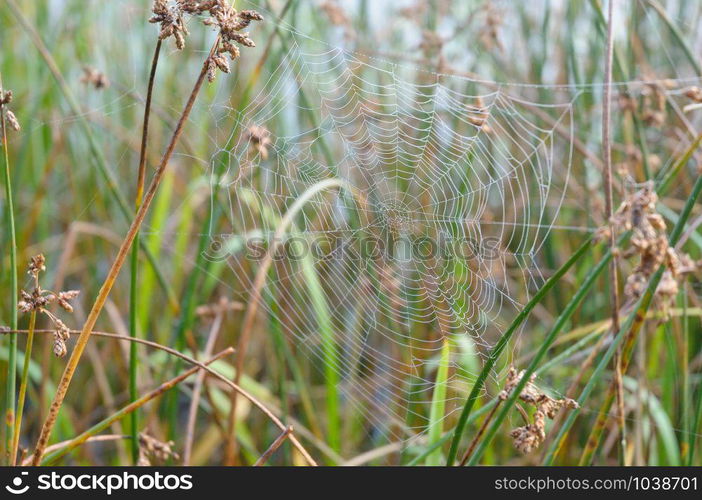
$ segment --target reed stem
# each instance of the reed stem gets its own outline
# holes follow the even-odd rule
[[[0,105],[0,131],[2,139],[3,159],[3,170],[6,204],[6,228],[9,241],[9,247],[10,264],[9,268],[10,282],[10,327],[15,330],[18,324],[17,301],[18,288],[17,265],[17,253],[13,198],[9,157],[6,130],[4,105]],[[14,336],[9,340],[5,395],[5,417],[6,427],[5,452],[10,463],[9,457],[14,439],[15,398],[17,363],[17,340]],[[2,78],[0,74],[0,92],[3,88]]]
[[[154,82],[162,43],[159,38],[155,48],[151,66],[145,103],[139,161],[135,207],[138,212],[142,202],[146,169],[146,156],[150,113]],[[130,304],[129,327],[130,336],[138,337],[138,293],[139,231],[135,235],[130,264]],[[131,401],[135,401],[138,397],[138,386],[137,382],[138,368],[138,347],[136,343],[131,343],[129,357],[129,392]],[[133,463],[137,463],[139,454],[138,439],[138,409],[130,414],[130,431],[131,439],[130,446]]]
[[[62,376],[37,442],[32,464],[39,465],[56,421],[58,414],[75,371],[102,309],[125,261],[128,253],[139,229],[154,198],[191,111],[206,76],[210,58],[218,42],[216,42],[204,62],[200,73],[192,90],[161,162],[146,192],[142,203],[119,249],[118,253],[96,298]]]
[[[16,465],[23,414],[25,400],[29,376],[29,368],[34,337],[36,320],[36,310],[32,310],[30,316],[26,346],[24,356],[23,368],[21,377],[19,394],[17,406],[17,415],[15,421],[13,435],[13,443],[10,458],[10,465]]]

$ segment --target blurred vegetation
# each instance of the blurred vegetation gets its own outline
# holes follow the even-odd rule
[[[267,20],[250,29],[258,47],[243,51],[230,73],[203,87],[141,233],[136,301],[130,307],[130,274],[124,268],[95,329],[128,336],[130,310],[136,311],[136,335],[205,361],[207,340],[216,328],[218,338],[209,355],[239,344],[250,289],[225,262],[205,258],[212,236],[251,229],[230,219],[228,190],[211,188],[218,153],[239,125],[238,118],[290,51],[290,26],[312,38],[353,51],[360,59],[411,68],[483,80],[477,92],[490,92],[491,82],[502,82],[515,99],[557,105],[572,104],[573,149],[557,148],[553,164],[571,168],[565,198],[555,217],[557,226],[577,229],[550,231],[532,265],[543,278],[512,289],[512,297],[523,305],[575,254],[578,258],[536,304],[504,348],[474,406],[458,447],[459,459],[479,432],[486,417],[489,429],[509,365],[525,369],[542,347],[536,384],[552,397],[563,396],[571,385],[581,408],[564,433],[557,455],[552,442],[566,418],[546,421],[546,443],[527,455],[515,450],[509,430],[524,424],[520,412],[512,406],[491,440],[478,445],[480,464],[560,464],[701,465],[702,346],[699,272],[682,275],[673,304],[664,312],[654,302],[630,352],[631,360],[623,380],[626,441],[621,447],[616,403],[607,407],[607,392],[614,378],[610,361],[612,332],[608,271],[589,275],[610,256],[604,243],[581,246],[603,223],[601,116],[606,25],[599,0],[515,2],[423,0],[400,2],[271,0],[236,3],[237,8],[258,9]],[[32,289],[25,263],[39,252],[46,256],[45,288],[53,290],[81,289],[67,326],[79,331],[131,221],[136,193],[143,105],[158,28],[148,22],[151,3],[132,0],[16,2],[45,45],[65,84],[56,79],[28,30],[0,0],[0,71],[2,87],[13,91],[12,108],[23,129],[6,132],[16,231],[18,288]],[[287,424],[317,462],[325,464],[444,464],[459,414],[490,351],[456,332],[420,366],[421,376],[437,383],[417,395],[416,422],[376,424],[371,401],[354,404],[339,393],[342,381],[283,332],[275,297],[265,293],[244,358],[240,384]],[[670,231],[676,226],[693,264],[702,258],[701,211],[693,196],[699,175],[698,139],[702,118],[692,86],[699,85],[702,5],[692,0],[640,0],[616,3],[614,82],[638,82],[616,85],[612,124],[616,207],[651,179],[660,195],[656,207]],[[52,443],[70,440],[129,404],[129,343],[105,337],[91,338],[54,429]],[[185,49],[177,52],[171,40],[164,42],[155,82],[147,160],[147,183],[162,155],[216,33],[191,21]],[[53,356],[50,333],[34,340],[20,446],[31,453],[66,361]],[[190,464],[224,464],[230,388],[210,375],[203,382]],[[195,376],[139,409],[138,427],[182,453]],[[253,464],[282,432],[264,414],[240,397],[236,414],[236,464]],[[84,444],[57,458],[61,464],[133,464],[129,420],[119,419],[100,431],[117,438]],[[137,393],[144,394],[190,367],[162,350],[138,346]],[[13,286],[7,195],[1,195],[0,325],[12,326]],[[26,338],[18,334],[16,361],[12,356],[11,334],[4,334],[0,346],[3,388],[14,363],[20,379]],[[493,347],[520,311],[508,307],[484,335]],[[301,454],[287,441],[269,458],[268,464],[304,464]],[[217,360],[211,367],[233,381],[237,355]],[[604,408],[607,414],[597,450],[588,450],[586,444]],[[280,118],[279,128],[311,125],[302,103],[297,116]],[[98,69],[110,82],[103,89],[82,80],[86,67]],[[620,257],[621,288],[636,270],[637,258]],[[421,338],[437,335],[438,322],[412,325],[411,336]],[[552,125],[559,116],[556,109],[542,108],[534,122]],[[334,335],[353,334],[353,317],[346,325],[333,324]],[[505,270],[517,280],[524,270],[514,261]],[[223,297],[229,305],[223,315],[211,314]],[[28,329],[29,316],[20,314],[18,329]],[[314,284],[314,264],[304,275]],[[37,328],[52,328],[39,317]],[[624,326],[632,307],[621,314]],[[452,356],[451,373],[443,369]]]

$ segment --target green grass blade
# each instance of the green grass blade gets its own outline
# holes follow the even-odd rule
[[[446,400],[448,371],[450,359],[451,345],[448,339],[444,339],[442,347],[434,386],[434,390],[430,410],[430,415],[428,425],[428,444],[430,446],[439,441],[442,434]],[[442,458],[441,450],[437,448],[435,451],[426,458],[425,465],[429,465],[433,466],[440,465]]]
[[[17,300],[18,295],[17,254],[13,196],[6,130],[3,110],[0,114],[0,124],[3,155],[3,175],[5,192],[6,214],[6,230],[9,237],[9,244],[10,266],[8,273],[10,277],[10,309],[9,313],[11,329],[16,330],[18,325]],[[5,405],[5,419],[6,426],[5,447],[7,453],[10,449],[13,437],[15,410],[15,396],[17,369],[17,335],[11,335],[9,339],[9,350],[6,376]],[[2,90],[2,83],[0,79],[0,90]]]
[[[624,336],[634,324],[635,319],[639,318],[639,327],[652,301],[654,293],[662,276],[664,269],[662,266],[654,275],[649,283],[645,292],[630,315],[605,354],[601,359],[580,395],[578,401],[582,407],[604,372],[605,367],[613,355],[616,348],[621,342]],[[669,239],[670,246],[675,246],[682,234],[683,230],[702,189],[702,176],[698,176],[696,181],[676,224],[671,232]],[[554,460],[563,439],[573,424],[580,410],[575,409],[570,411],[546,455],[544,465],[550,465]]]
[[[482,390],[487,377],[514,333],[525,320],[536,305],[541,302],[546,295],[565,274],[586,252],[592,246],[592,240],[588,238],[570,257],[546,282],[541,288],[524,307],[497,342],[477,379],[465,404],[454,431],[452,440],[447,459],[447,465],[452,465],[455,461],[459,444],[472,409]]]
[[[485,434],[467,463],[467,465],[475,465],[481,457],[492,440],[525,386],[556,338],[592,287],[611,260],[611,251],[608,251],[590,272],[585,280],[576,293],[569,302],[542,343],[540,348],[526,369],[520,381],[510,394],[508,398],[499,410]]]

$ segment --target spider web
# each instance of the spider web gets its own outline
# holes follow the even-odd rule
[[[226,142],[211,158],[212,185],[226,200],[232,236],[216,235],[210,258],[225,258],[247,300],[264,255],[273,259],[258,305],[303,355],[311,357],[327,378],[332,377],[343,397],[343,404],[355,405],[373,427],[405,438],[425,430],[443,344],[451,340],[448,387],[471,384],[481,366],[466,359],[484,357],[527,296],[543,282],[536,259],[566,193],[572,150],[572,103],[534,103],[510,95],[498,86],[421,71],[380,61],[367,61],[341,48],[310,46],[309,40],[293,36],[285,56],[247,107],[238,112],[231,108],[222,121],[235,124]],[[462,396],[450,390],[444,403],[446,417],[458,408]],[[534,110],[555,117],[545,124]],[[287,216],[293,222],[279,231]],[[269,133],[252,138],[262,127]],[[260,250],[253,259],[251,249]]]

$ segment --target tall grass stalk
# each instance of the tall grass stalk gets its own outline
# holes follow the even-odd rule
[[[92,334],[96,336],[113,339],[138,343],[149,347],[163,351],[184,361],[194,366],[199,367],[234,391],[238,392],[254,406],[256,407],[283,432],[288,428],[281,422],[270,409],[250,393],[238,385],[233,383],[230,379],[199,361],[181,352],[167,346],[162,345],[155,342],[140,338],[135,338],[107,332],[94,331]],[[317,465],[316,462],[309,453],[299,441],[293,433],[289,437],[291,442],[309,465],[313,466]],[[3,332],[10,335],[27,332],[22,330]],[[35,333],[50,334],[54,330],[36,330]],[[76,334],[81,333],[73,330],[71,333]]]
[[[10,465],[16,465],[20,437],[24,406],[29,377],[29,370],[35,330],[36,318],[36,310],[32,310],[30,316],[26,345],[24,355],[23,367],[20,382],[20,386],[18,399],[16,416],[13,433],[13,439],[10,460]]]
[[[234,383],[238,385],[242,374],[246,351],[253,329],[262,295],[262,291],[268,278],[268,273],[273,263],[274,256],[283,237],[294,222],[295,218],[305,205],[319,193],[329,189],[348,188],[344,181],[337,179],[326,179],[311,186],[297,198],[279,222],[272,240],[274,243],[268,251],[257,271],[253,284],[248,306],[243,320],[237,350]],[[336,356],[330,319],[326,310],[326,305],[319,302],[323,297],[316,297],[313,304],[317,309],[325,356],[330,359],[325,359],[326,374],[335,378]],[[330,442],[339,448],[339,434],[338,397],[336,397],[336,383],[333,389],[327,382],[327,410],[329,418],[327,431],[330,435]],[[233,465],[236,448],[236,435],[235,420],[238,394],[235,390],[231,395],[230,408],[227,423],[227,438],[225,463]],[[314,281],[314,277],[308,272],[305,277]]]
[[[9,313],[10,327],[16,330],[18,323],[17,300],[18,295],[17,254],[13,196],[8,148],[4,106],[0,105],[0,132],[2,136],[3,162],[3,175],[5,194],[6,229],[9,242],[9,254],[10,260],[8,273],[10,277],[10,309]],[[17,364],[17,339],[15,335],[9,339],[5,394],[5,409],[6,437],[5,442],[6,454],[10,455],[14,439],[15,399]],[[3,88],[2,79],[0,75],[0,92]],[[8,456],[8,463],[11,461]]]
[[[602,131],[603,156],[604,160],[604,174],[605,216],[609,226],[609,244],[612,257],[610,263],[610,284],[612,332],[616,333],[620,330],[619,319],[620,300],[619,296],[618,259],[615,250],[615,228],[612,220],[613,212],[612,167],[611,134],[612,67],[614,44],[613,34],[614,18],[614,0],[608,0],[608,12],[606,37]],[[626,442],[624,404],[621,353],[617,352],[615,359],[615,369],[616,391],[618,406],[618,422],[620,427],[621,447],[621,458],[625,457]]]
[[[81,126],[87,140],[92,155],[91,158],[104,180],[110,195],[115,201],[120,212],[127,222],[131,220],[134,212],[119,188],[120,183],[108,165],[103,149],[98,142],[78,101],[61,73],[57,64],[36,28],[32,25],[19,8],[14,0],[5,0],[13,15],[32,40],[40,55],[45,62],[77,121]],[[179,308],[179,303],[174,291],[169,285],[154,255],[144,243],[139,242],[155,274],[160,285],[168,297],[170,305],[176,312]]]
[[[163,383],[156,388],[141,396],[136,400],[91,427],[71,440],[65,447],[49,455],[47,455],[43,463],[47,465],[60,458],[87,440],[87,439],[108,428],[114,423],[131,414],[148,402],[170,390],[178,384],[197,372],[203,368],[196,365],[170,380]],[[211,364],[234,351],[233,348],[229,347],[202,364],[206,366]],[[37,459],[36,453],[31,462],[35,462]]]
[[[593,240],[588,239],[580,246],[558,270],[550,277],[533,297],[522,309],[509,326],[492,350],[472,388],[455,428],[447,458],[447,465],[453,465],[456,459],[459,444],[470,416],[473,407],[484,387],[484,383],[512,336],[527,318],[532,310],[541,302],[546,295],[565,274],[590,248]]]
[[[146,164],[146,155],[148,140],[149,121],[154,82],[162,43],[158,38],[152,60],[148,83],[143,120],[138,171],[135,208],[138,212],[142,202],[145,182]],[[139,252],[139,231],[134,236],[130,266],[130,298],[129,331],[131,337],[138,337],[138,297],[139,293],[138,274]],[[131,343],[129,357],[129,386],[130,400],[135,401],[138,396],[137,378],[138,372],[138,347],[136,343]],[[130,414],[130,427],[132,460],[137,463],[139,451],[138,440],[138,409]]]
[[[166,150],[146,192],[141,205],[119,249],[118,253],[96,298],[61,378],[39,437],[31,465],[39,465],[48,442],[67,391],[78,364],[102,309],[122,267],[136,235],[155,196],[166,169],[180,137],[206,76],[209,65],[209,59],[214,52],[218,43],[218,39],[208,55],[192,90]]]
[[[604,364],[611,359],[611,350],[622,342],[626,332],[632,348],[623,350],[623,364],[628,363],[627,353],[631,354],[637,333],[644,323],[647,311],[652,301],[654,294],[665,268],[661,267],[654,275],[648,285],[646,290],[618,334],[617,337],[601,360],[578,399],[582,407],[604,372]],[[676,224],[671,232],[669,239],[669,245],[673,248],[682,235],[685,225],[702,190],[702,176],[698,176],[696,181]],[[547,454],[546,464],[550,464],[554,459],[565,436],[572,425],[579,411],[575,410],[569,414]],[[590,436],[586,450],[592,454],[597,447],[600,437],[596,436]],[[607,397],[604,408],[611,399],[612,390],[610,386],[610,395]],[[587,457],[580,461],[586,463],[591,460]]]

